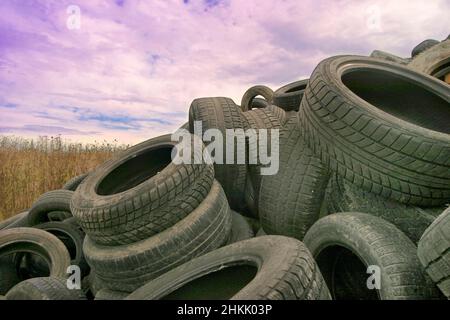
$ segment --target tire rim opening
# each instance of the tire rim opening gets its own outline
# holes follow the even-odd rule
[[[445,76],[450,73],[450,57],[440,63],[438,67],[433,70],[433,72],[431,72],[431,75],[443,81],[445,81]]]
[[[342,75],[342,83],[355,94],[364,100],[381,110],[407,122],[435,131],[450,134],[450,106],[447,101],[416,83],[405,78],[386,71],[371,69],[357,69],[349,70]]]
[[[286,91],[286,93],[290,93],[294,92],[301,91],[305,90],[306,86],[306,84],[302,85],[299,85],[292,88]]]
[[[336,300],[379,300],[378,290],[374,289],[367,288],[367,280],[370,275],[366,273],[367,269],[366,265],[353,253],[348,249],[338,246],[332,246],[324,249],[318,256],[316,260],[319,267],[332,296]]]
[[[243,288],[255,277],[258,270],[256,266],[244,265],[239,265],[235,266],[231,266],[208,274],[189,282],[183,286],[163,297],[162,300],[227,300],[231,298]]]
[[[171,153],[174,146],[169,145],[156,148],[152,148],[145,150],[133,157],[128,159],[103,178],[96,190],[97,194],[105,196],[119,193],[128,190],[137,186],[152,177],[156,175],[171,163]]]

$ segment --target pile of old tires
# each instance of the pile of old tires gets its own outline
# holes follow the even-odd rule
[[[185,159],[204,161],[173,162],[173,154],[181,145],[170,134],[147,140],[117,155],[91,172],[71,180],[60,190],[51,191],[41,196],[30,209],[0,224],[0,295],[9,300],[26,299],[441,299],[450,297],[450,168],[450,86],[445,82],[449,73],[450,40],[423,43],[414,49],[412,59],[403,59],[378,51],[369,56],[335,56],[320,62],[308,79],[297,81],[274,91],[265,86],[254,86],[244,93],[240,106],[226,97],[197,98],[190,104],[188,123],[182,127],[189,138],[182,141],[187,145],[200,142],[200,148],[186,148]],[[261,128],[278,135],[277,144],[268,143],[270,153],[279,155],[276,173],[263,174],[270,164],[260,158],[251,163],[246,155],[262,146],[245,135],[250,129],[259,134]],[[209,128],[221,133],[225,141],[212,151],[213,140],[208,136]],[[214,160],[219,153],[230,154],[230,145],[233,152],[226,163]],[[227,129],[234,129],[234,137],[226,136]],[[232,142],[244,140],[244,149]]]

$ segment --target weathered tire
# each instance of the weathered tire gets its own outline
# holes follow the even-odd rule
[[[448,208],[434,221],[424,233],[419,242],[418,249],[418,256],[427,273],[433,280],[447,298],[450,299],[450,216],[450,208]]]
[[[64,244],[55,236],[45,231],[39,229],[23,227],[25,228],[14,228],[0,231],[0,259],[4,258],[9,260],[2,260],[2,266],[6,268],[5,263],[11,263],[10,268],[15,268],[15,259],[8,259],[15,255],[21,255],[25,253],[32,254],[42,257],[47,262],[51,276],[65,278],[67,275],[66,271],[68,266],[70,265],[70,256]]]
[[[267,101],[272,101],[274,92],[273,91],[273,90],[266,86],[262,85],[257,85],[248,89],[244,94],[241,101],[241,108],[243,112],[248,111],[251,109],[252,103],[255,98],[260,95],[261,96]]]
[[[330,179],[326,194],[326,201],[328,208],[328,213],[349,212],[362,212],[379,217],[393,224],[400,230],[405,233],[412,242],[417,245],[420,238],[428,226],[433,222],[436,217],[438,210],[442,211],[442,209],[432,208],[423,209],[415,206],[410,206],[361,190],[339,176],[333,174]]]
[[[102,289],[98,291],[95,297],[95,300],[123,300],[130,294],[129,292],[117,291],[106,289]]]
[[[437,206],[446,203],[450,198],[450,92],[445,84],[430,77],[413,71],[398,64],[389,63],[377,59],[355,56],[339,56],[324,60],[314,70],[304,96],[299,113],[300,127],[309,146],[317,156],[321,157],[323,163],[357,186],[367,191],[408,204],[423,206]],[[362,99],[353,92],[349,88],[366,98],[369,102]],[[425,105],[428,112],[423,112]]]
[[[77,188],[88,175],[90,173],[85,173],[72,178],[63,185],[62,189],[66,190],[75,191]]]
[[[403,65],[407,65],[411,60],[411,59],[402,58],[398,56],[391,54],[390,53],[378,50],[374,50],[370,55],[370,57],[376,58],[384,60],[391,62],[398,63]]]
[[[18,227],[27,227],[28,225],[28,211],[24,211],[9,218],[1,222],[0,223],[0,230],[4,229],[8,229]]]
[[[450,73],[450,40],[446,40],[432,47],[418,55],[408,64],[408,67],[416,71],[422,72],[437,78],[443,81],[446,74]]]
[[[428,39],[423,41],[414,47],[411,53],[411,57],[413,58],[421,53],[422,53],[436,45],[440,43],[440,42],[434,39]]]
[[[0,259],[0,295],[6,294],[13,286],[21,281],[21,278],[19,277],[17,268],[12,257],[10,256],[5,256]]]
[[[271,104],[268,101],[262,98],[255,98],[252,100],[251,109],[265,108],[269,106]]]
[[[66,279],[54,277],[39,277],[25,280],[14,286],[6,295],[6,300],[87,300],[82,290],[74,289],[72,290],[67,288]]]
[[[329,215],[319,220],[306,234],[304,241],[316,260],[333,297],[337,299],[379,299],[383,300],[400,299],[433,299],[440,298],[440,294],[434,284],[425,273],[417,257],[417,248],[407,237],[392,224],[378,217],[362,213],[349,212]],[[374,268],[380,277],[380,282],[371,282],[376,286],[372,290],[368,288],[369,278],[369,267]]]
[[[176,164],[171,161],[171,153],[177,142],[171,141],[171,135],[166,135],[151,139],[132,147],[112,160],[105,163],[87,177],[75,192],[71,204],[72,211],[83,229],[93,242],[105,245],[114,245],[127,244],[145,239],[166,229],[185,217],[200,204],[209,192],[214,176],[214,170],[212,165],[204,163],[200,164]],[[196,148],[191,148],[192,156],[203,151]]]
[[[254,236],[252,229],[248,221],[240,214],[234,211],[231,211],[231,229],[229,237],[226,244],[227,245],[255,237]]]
[[[86,258],[102,287],[107,289],[131,292],[146,282],[155,278],[161,274],[193,258],[220,247],[227,241],[231,228],[231,213],[224,193],[219,183],[215,181],[207,198],[189,215],[171,227],[160,233],[142,241],[131,244],[113,247],[96,244],[87,236],[84,243],[84,252]]]
[[[268,236],[239,242],[219,249],[204,255],[174,269],[141,287],[126,298],[128,300],[175,299],[192,299],[203,300],[207,299],[268,300],[326,300],[330,298],[329,292],[317,267],[307,248],[299,241],[291,238],[276,236]]]
[[[304,143],[298,127],[298,117],[292,117],[280,131],[279,169],[277,174],[262,176],[259,197],[258,210],[262,228],[270,234],[276,234],[294,237],[301,240],[306,232],[319,217],[329,176],[328,170]]]
[[[286,111],[299,111],[301,101],[306,87],[308,82],[308,79],[302,80],[293,82],[281,87],[274,92],[273,97],[272,103]]]
[[[226,140],[226,129],[246,129],[246,122],[243,117],[241,110],[231,99],[222,97],[217,97],[213,98],[201,98],[193,100],[190,107],[189,114],[189,120],[191,133],[194,133],[194,121],[202,121],[202,135],[209,129],[218,129],[224,138],[223,149],[223,154],[224,158],[222,164],[214,163],[215,177],[221,184],[227,196],[231,208],[239,211],[243,210],[246,173],[246,169],[245,158],[242,164],[237,155],[244,154],[245,150],[243,145]],[[234,158],[232,164],[227,164],[225,157],[227,147],[234,146]],[[245,141],[245,133],[236,131],[237,141]],[[210,145],[208,142],[204,144]]]
[[[249,214],[247,215],[255,218],[258,218],[258,207],[255,200],[255,193],[252,181],[250,176],[247,172],[247,175],[245,189],[244,198],[246,209],[245,213]]]
[[[86,276],[89,272],[89,267],[84,257],[83,248],[83,242],[85,235],[78,227],[69,223],[63,222],[49,222],[34,226],[34,228],[40,229],[48,232],[54,235],[64,243],[70,255],[71,259],[71,265],[75,265],[79,267],[82,273],[81,276]],[[39,265],[35,267],[39,267]]]
[[[74,193],[73,191],[65,190],[55,190],[47,192],[42,195],[38,199],[31,207],[28,213],[28,222],[29,226],[33,226],[42,223],[50,221],[49,213],[60,212],[66,212],[71,216],[70,202],[72,197]]]
[[[259,130],[263,129],[267,129],[267,140],[268,154],[272,154],[271,138],[272,140],[272,130],[274,129],[281,130],[281,123],[279,118],[274,113],[272,109],[265,108],[263,109],[257,109],[248,111],[243,113],[248,126],[250,129],[254,129],[256,134],[256,141],[250,141],[250,138],[246,141],[249,161],[247,174],[249,179],[248,183],[252,183],[250,187],[249,184],[246,189],[247,195],[247,202],[252,201],[252,208],[259,208],[259,195],[262,177],[260,169],[264,167],[259,158]],[[284,111],[273,105],[273,109],[280,110],[284,113]],[[250,162],[250,155],[254,155],[254,159]],[[257,210],[253,209],[253,213],[257,215]],[[253,192],[249,189],[252,188]]]

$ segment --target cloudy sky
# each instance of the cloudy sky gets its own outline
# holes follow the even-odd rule
[[[450,23],[446,15],[450,10],[450,0],[337,1],[297,0],[274,1],[270,0],[111,0],[61,1],[1,0],[0,6],[0,135],[16,135],[30,137],[61,134],[67,140],[87,142],[116,139],[123,143],[135,143],[163,133],[171,132],[186,121],[189,104],[194,98],[204,96],[229,96],[239,103],[242,95],[250,85],[265,84],[274,89],[291,81],[307,78],[318,62],[331,55],[344,54],[368,55],[374,49],[388,51],[401,56],[409,56],[413,46],[427,38],[444,39],[450,32]]]

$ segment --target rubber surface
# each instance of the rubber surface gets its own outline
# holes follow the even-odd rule
[[[278,236],[266,236],[239,242],[216,250],[191,261],[167,273],[138,289],[125,299],[130,300],[173,299],[200,299],[265,300],[329,300],[330,296],[314,260],[304,245],[299,240]]]

